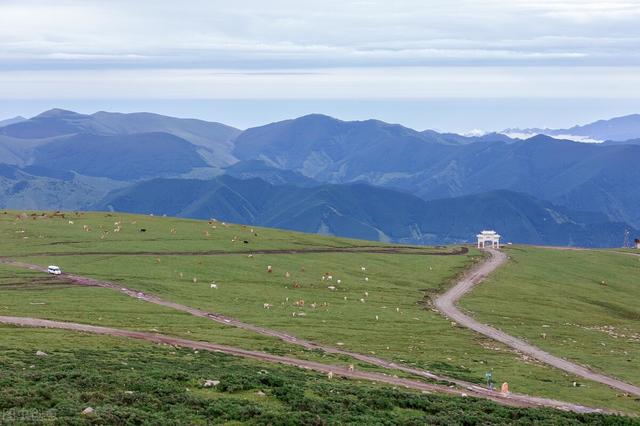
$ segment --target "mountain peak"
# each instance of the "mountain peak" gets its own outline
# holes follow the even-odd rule
[[[20,116],[15,116],[15,117],[7,119],[0,120],[0,127],[8,126],[9,125],[14,124],[28,120],[24,117]]]
[[[84,117],[84,115],[71,111],[58,108],[54,108],[41,113],[33,118],[75,118]]]
[[[563,139],[557,139],[547,135],[543,134],[538,134],[536,135],[525,139],[525,142],[540,143],[556,142],[561,141],[566,141]]]
[[[297,118],[293,121],[319,122],[338,122],[342,121],[338,119],[325,114],[317,113],[312,113],[310,114],[304,115]]]

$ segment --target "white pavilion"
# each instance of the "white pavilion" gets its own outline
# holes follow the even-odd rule
[[[500,248],[500,243],[499,241],[501,236],[492,230],[484,230],[479,234],[477,234],[477,248],[485,248],[485,243],[490,243],[492,248]]]

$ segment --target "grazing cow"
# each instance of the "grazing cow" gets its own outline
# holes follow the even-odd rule
[[[363,265],[361,268],[361,271],[365,272],[366,270],[366,269]]]
[[[269,309],[274,305],[267,303],[263,303],[263,308],[265,309]]]
[[[272,273],[273,270],[271,265],[268,265],[267,267],[267,271],[268,273]]]
[[[198,281],[199,280],[195,277],[192,279],[193,283],[197,283]]]
[[[290,278],[291,275],[290,272],[286,271],[288,272],[285,272],[285,276],[286,278]]]
[[[145,232],[148,231],[144,228],[142,228],[138,231],[141,232]]]
[[[365,303],[365,299],[362,298],[360,299],[361,303]]]
[[[245,244],[248,244],[250,242],[247,240],[243,240],[244,245]]]
[[[218,288],[217,284],[213,283],[211,285],[210,283],[210,288],[212,289],[216,289]]]
[[[369,278],[367,277],[365,277],[365,281],[368,282],[369,280]]]
[[[339,278],[337,281],[337,284],[341,284],[341,280]]]
[[[354,364],[351,364],[348,366],[348,370],[349,372],[353,372],[355,369]]]
[[[327,288],[331,290],[331,291],[335,291],[336,289],[336,287],[334,286],[328,286]]]
[[[334,375],[334,373],[330,371],[327,375],[328,379],[332,379]]]
[[[368,297],[369,296],[368,292],[365,291],[364,293],[365,297]]]

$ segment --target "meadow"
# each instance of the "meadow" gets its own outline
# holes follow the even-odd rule
[[[58,264],[67,272],[111,281],[180,303],[213,312],[226,314],[242,321],[292,333],[297,336],[362,353],[370,354],[477,383],[483,383],[485,372],[492,371],[495,382],[508,381],[514,391],[633,413],[640,412],[638,402],[599,384],[588,382],[576,388],[571,384],[579,379],[520,356],[506,347],[458,327],[430,309],[429,296],[441,291],[483,255],[474,249],[460,255],[439,255],[456,249],[450,247],[421,249],[406,247],[393,249],[403,253],[370,253],[365,251],[389,246],[382,244],[227,224],[166,218],[100,213],[74,214],[43,218],[11,212],[0,216],[0,233],[3,243],[1,256],[41,265]],[[43,278],[41,273],[0,266],[0,315],[29,316],[162,333],[333,363],[351,363],[350,359],[308,351],[272,338],[229,327],[127,297],[108,289],[73,286]],[[327,250],[339,248],[354,252],[294,252],[302,250]],[[357,363],[359,369],[376,368]],[[281,250],[272,254],[263,250]],[[295,306],[302,299],[305,306]]]
[[[640,258],[612,250],[556,250],[531,247],[511,247],[507,249],[510,259],[507,265],[496,272],[461,301],[461,306],[483,321],[497,326],[513,335],[521,337],[548,351],[631,383],[640,384],[640,280]]]

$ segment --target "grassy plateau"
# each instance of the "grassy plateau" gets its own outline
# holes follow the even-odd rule
[[[111,213],[49,214],[26,212],[0,212],[0,257],[44,266],[56,263],[66,272],[113,282],[189,306],[232,316],[245,322],[287,332],[306,339],[415,366],[480,384],[489,370],[498,384],[506,380],[514,391],[634,414],[640,413],[640,403],[605,386],[585,381],[528,359],[502,345],[454,325],[431,309],[428,297],[443,290],[483,256],[474,249],[453,256],[454,247],[413,248],[406,246],[389,249],[389,245],[224,223]],[[11,409],[31,409],[38,416],[50,409],[52,423],[158,423],[158,419],[187,424],[229,422],[279,424],[361,423],[452,424],[633,424],[635,418],[565,413],[550,410],[505,408],[489,402],[418,393],[349,380],[330,381],[318,374],[228,357],[80,333],[0,326],[0,419],[29,414]],[[632,274],[640,264],[634,256],[603,252],[565,252],[517,247],[510,250],[511,262],[461,301],[463,306],[486,322],[533,341],[552,353],[570,358],[633,383],[638,383],[638,312]],[[332,356],[135,299],[109,289],[79,286],[38,273],[0,264],[0,315],[33,317],[159,333],[336,364],[354,363],[346,356]],[[201,381],[219,378],[222,386],[204,390]],[[572,270],[592,280],[586,283],[570,280]],[[79,415],[87,404],[97,409],[93,417]],[[36,350],[53,354],[48,357],[34,357]],[[357,362],[358,369],[377,369]],[[256,373],[263,369],[270,372],[269,377]],[[553,281],[554,269],[563,276]]]

